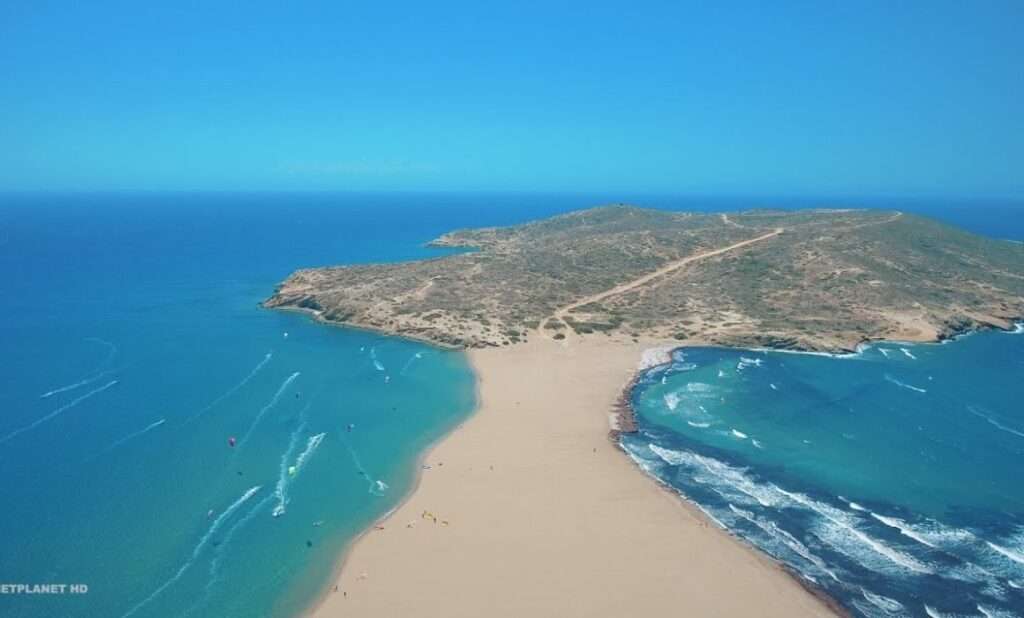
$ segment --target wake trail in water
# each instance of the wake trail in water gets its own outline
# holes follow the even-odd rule
[[[1024,433],[1001,423],[993,418],[978,411],[971,406],[967,406],[969,412],[983,419],[993,426],[1002,431],[1024,438]]]
[[[355,450],[346,438],[342,437],[341,440],[350,455],[354,465],[360,476],[366,480],[368,484],[368,493],[379,496],[382,495],[389,488],[387,484],[380,480],[374,479],[368,472],[363,465]]]
[[[895,385],[920,393],[927,393],[926,389],[907,384],[887,374],[883,376],[885,380]]]
[[[279,467],[279,476],[275,487],[274,496],[277,502],[272,514],[275,518],[284,514],[288,500],[287,494],[288,476],[288,463],[291,459],[298,444],[298,440],[299,436],[306,427],[306,423],[302,422],[290,436],[288,447],[281,457]]]
[[[300,374],[300,372],[295,372],[288,377],[284,381],[268,403],[261,409],[252,423],[238,444],[236,454],[247,441],[249,437],[264,415],[268,410],[275,406],[284,392],[288,387]]]
[[[272,352],[268,352],[265,356],[250,372],[244,379],[240,382],[218,397],[202,409],[184,421],[186,424],[197,418],[237,392],[253,379],[269,362],[272,357]]]
[[[1,444],[46,422],[58,416],[82,402],[110,388],[118,383],[117,379],[112,381],[81,396],[58,408],[30,424],[14,431],[1,438],[0,443]]]
[[[408,360],[400,371],[400,375],[405,376],[410,368],[416,360],[420,360],[423,356],[423,352],[417,352]]]
[[[225,533],[220,543],[215,545],[215,550],[210,562],[209,575],[202,596],[183,612],[182,616],[189,616],[205,604],[209,597],[215,584],[220,580],[220,567],[228,546],[237,532],[254,519],[257,514],[270,503],[273,496],[269,495],[260,500],[243,516],[236,521]]]
[[[166,419],[161,419],[155,422],[142,429],[129,434],[126,436],[116,441],[103,450],[100,454],[108,452],[126,443],[131,440],[144,434],[154,429],[163,425],[166,421]]]
[[[112,343],[99,338],[90,337],[85,339],[88,341],[98,343],[108,348],[108,353],[104,360],[100,363],[85,377],[74,383],[56,388],[40,395],[41,400],[55,395],[70,391],[92,383],[113,372],[113,369],[105,369],[117,354],[118,350],[116,346]]]
[[[147,597],[123,614],[122,618],[127,618],[137,612],[148,604],[168,588],[180,579],[187,570],[195,561],[211,538],[225,521],[263,487],[258,485],[249,489],[214,520],[210,527],[194,548],[190,558],[184,563],[174,575]]]

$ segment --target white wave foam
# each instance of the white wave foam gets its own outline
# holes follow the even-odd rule
[[[300,372],[297,371],[286,378],[267,404],[260,410],[255,418],[238,444],[238,448],[236,452],[246,443],[249,437],[266,412],[270,409],[275,406],[284,392],[295,379],[300,376]]]
[[[643,350],[641,357],[638,363],[638,370],[641,371],[654,368],[671,362],[672,358],[671,354],[672,346],[661,346]]]
[[[764,448],[763,444],[756,439],[752,439],[751,441],[753,446],[755,446],[755,447],[763,450]]]
[[[1003,610],[994,608],[989,608],[979,604],[976,607],[979,612],[986,618],[1017,618],[1017,614]]]
[[[873,512],[870,515],[887,526],[897,529],[902,534],[920,543],[929,547],[936,548],[937,546],[919,534],[906,522],[898,518],[883,516]]]
[[[200,410],[187,419],[186,423],[190,422],[199,416],[213,408],[248,384],[272,358],[272,352],[267,352],[264,357],[240,382],[236,384],[216,398]]]
[[[750,522],[774,539],[780,542],[792,551],[839,582],[838,577],[830,570],[822,559],[815,555],[802,543],[792,535],[778,526],[775,522],[757,516],[750,512],[738,508],[731,504],[727,505],[734,513]]]
[[[86,400],[116,385],[119,381],[115,379],[100,387],[86,393],[59,407],[48,414],[27,425],[12,432],[0,438],[0,444],[4,443],[13,438],[21,434],[31,430],[48,421],[53,419]]]
[[[1003,424],[997,420],[976,410],[973,406],[968,405],[967,408],[973,414],[983,419],[990,424],[1000,430],[1013,435],[1024,438],[1024,432],[1019,431]]]
[[[906,348],[901,347],[900,350],[905,356],[913,360],[917,360],[917,357],[913,354]]]
[[[889,382],[898,386],[920,393],[927,393],[926,389],[907,384],[893,377],[888,374],[884,374],[884,379]]]
[[[689,468],[694,481],[703,484],[711,486],[725,495],[729,493],[738,493],[733,498],[743,500],[753,500],[762,506],[768,507],[778,505],[780,496],[771,485],[763,485],[756,482],[747,475],[745,468],[736,468],[713,458],[685,451],[676,451],[660,447],[652,443],[647,446],[650,450],[669,465],[681,465]]]
[[[679,397],[675,392],[666,393],[663,397],[663,400],[666,406],[669,410],[674,411],[680,401]]]
[[[190,558],[183,564],[175,574],[152,593],[125,613],[121,618],[126,618],[134,614],[153,600],[166,589],[178,581],[199,556],[205,546],[223,523],[248,500],[260,490],[261,486],[257,485],[249,489],[214,520],[210,527],[194,548]]]
[[[382,372],[385,371],[385,368],[380,361],[374,359],[373,364],[375,369]]]
[[[886,612],[891,614],[905,611],[904,606],[899,602],[888,597],[870,592],[862,587],[861,592],[865,599],[873,605]]]
[[[763,364],[763,359],[754,358],[750,358],[741,356],[740,360],[737,364],[736,369],[738,371],[742,371],[749,367],[761,367]]]
[[[993,543],[990,541],[986,541],[986,543],[991,549],[1017,563],[1024,565],[1024,554],[1009,548]]]
[[[731,434],[736,437],[740,439],[746,439],[750,436],[742,432],[735,429],[731,429]]]
[[[720,369],[719,368],[717,375],[718,378],[722,378],[726,377],[726,375],[724,371]]]
[[[706,423],[690,421],[688,419],[687,424],[689,425],[696,428],[706,428],[710,427],[710,423]]]
[[[846,513],[829,505],[814,500],[803,494],[796,492],[789,492],[775,486],[777,490],[797,503],[802,505],[821,515],[824,521],[832,525],[821,530],[823,539],[834,544],[842,542],[842,538],[849,538],[870,549],[876,554],[903,568],[919,573],[933,573],[930,568],[912,556],[897,550],[868,535],[856,527],[856,522]]]
[[[884,348],[878,347],[879,351],[882,353],[885,358],[890,358],[890,354],[891,350]]]
[[[714,390],[713,386],[709,384],[698,382],[688,382],[685,388],[688,393],[706,393],[710,392]]]
[[[912,524],[904,520],[894,517],[889,517],[871,512],[870,515],[875,519],[888,526],[898,530],[901,534],[923,545],[933,548],[942,548],[948,545],[976,541],[975,535],[968,530],[951,527],[934,520],[928,519],[919,523]]]
[[[852,510],[859,511],[867,511],[867,509],[866,509],[860,505],[854,502],[848,502],[849,506]]]

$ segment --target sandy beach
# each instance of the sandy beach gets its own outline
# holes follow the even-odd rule
[[[354,543],[333,585],[310,615],[323,618],[346,616],[510,616],[620,616],[666,611],[698,616],[830,616],[834,612],[774,563],[709,522],[702,514],[640,471],[608,438],[611,407],[636,371],[647,344],[575,338],[570,343],[539,339],[516,347],[468,352],[479,377],[480,408],[469,420],[427,454],[419,486],[397,510]]]

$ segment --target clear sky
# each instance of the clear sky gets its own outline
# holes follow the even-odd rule
[[[0,190],[481,190],[727,194],[1024,196],[1024,1],[1008,1],[663,3],[631,2],[255,2],[63,2],[0,0]]]

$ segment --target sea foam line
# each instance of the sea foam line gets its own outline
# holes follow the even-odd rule
[[[174,575],[152,593],[125,613],[121,618],[127,618],[137,612],[153,600],[165,590],[179,580],[186,571],[198,557],[212,536],[227,519],[263,487],[258,485],[249,489],[217,517],[195,547],[190,558],[184,563]]]
[[[187,419],[186,418],[185,424],[190,422],[211,409],[235,393],[243,387],[256,376],[256,374],[272,359],[272,352],[268,352],[265,356],[250,372],[245,378],[227,391],[215,399],[202,409]]]
[[[1,438],[0,443],[1,444],[54,418],[93,396],[102,392],[117,384],[119,380],[112,380],[106,384],[87,393],[80,396],[30,424],[14,431]]]
[[[1001,546],[986,540],[986,544],[992,549],[1002,555],[1017,563],[1024,564],[1024,555],[1016,551]]]
[[[907,522],[898,518],[883,516],[871,511],[870,515],[880,522],[899,531],[903,535],[929,547],[936,548],[938,547],[913,530]]]
[[[931,569],[916,559],[892,548],[862,532],[852,522],[844,521],[840,511],[831,506],[820,503],[800,493],[790,492],[776,486],[777,490],[794,501],[814,511],[843,530],[847,531],[857,540],[878,554],[900,566],[919,573],[932,573]]]
[[[239,449],[245,444],[251,434],[266,412],[274,406],[279,400],[281,396],[287,388],[300,374],[300,372],[295,372],[286,378],[270,400],[259,412],[238,444]]]

